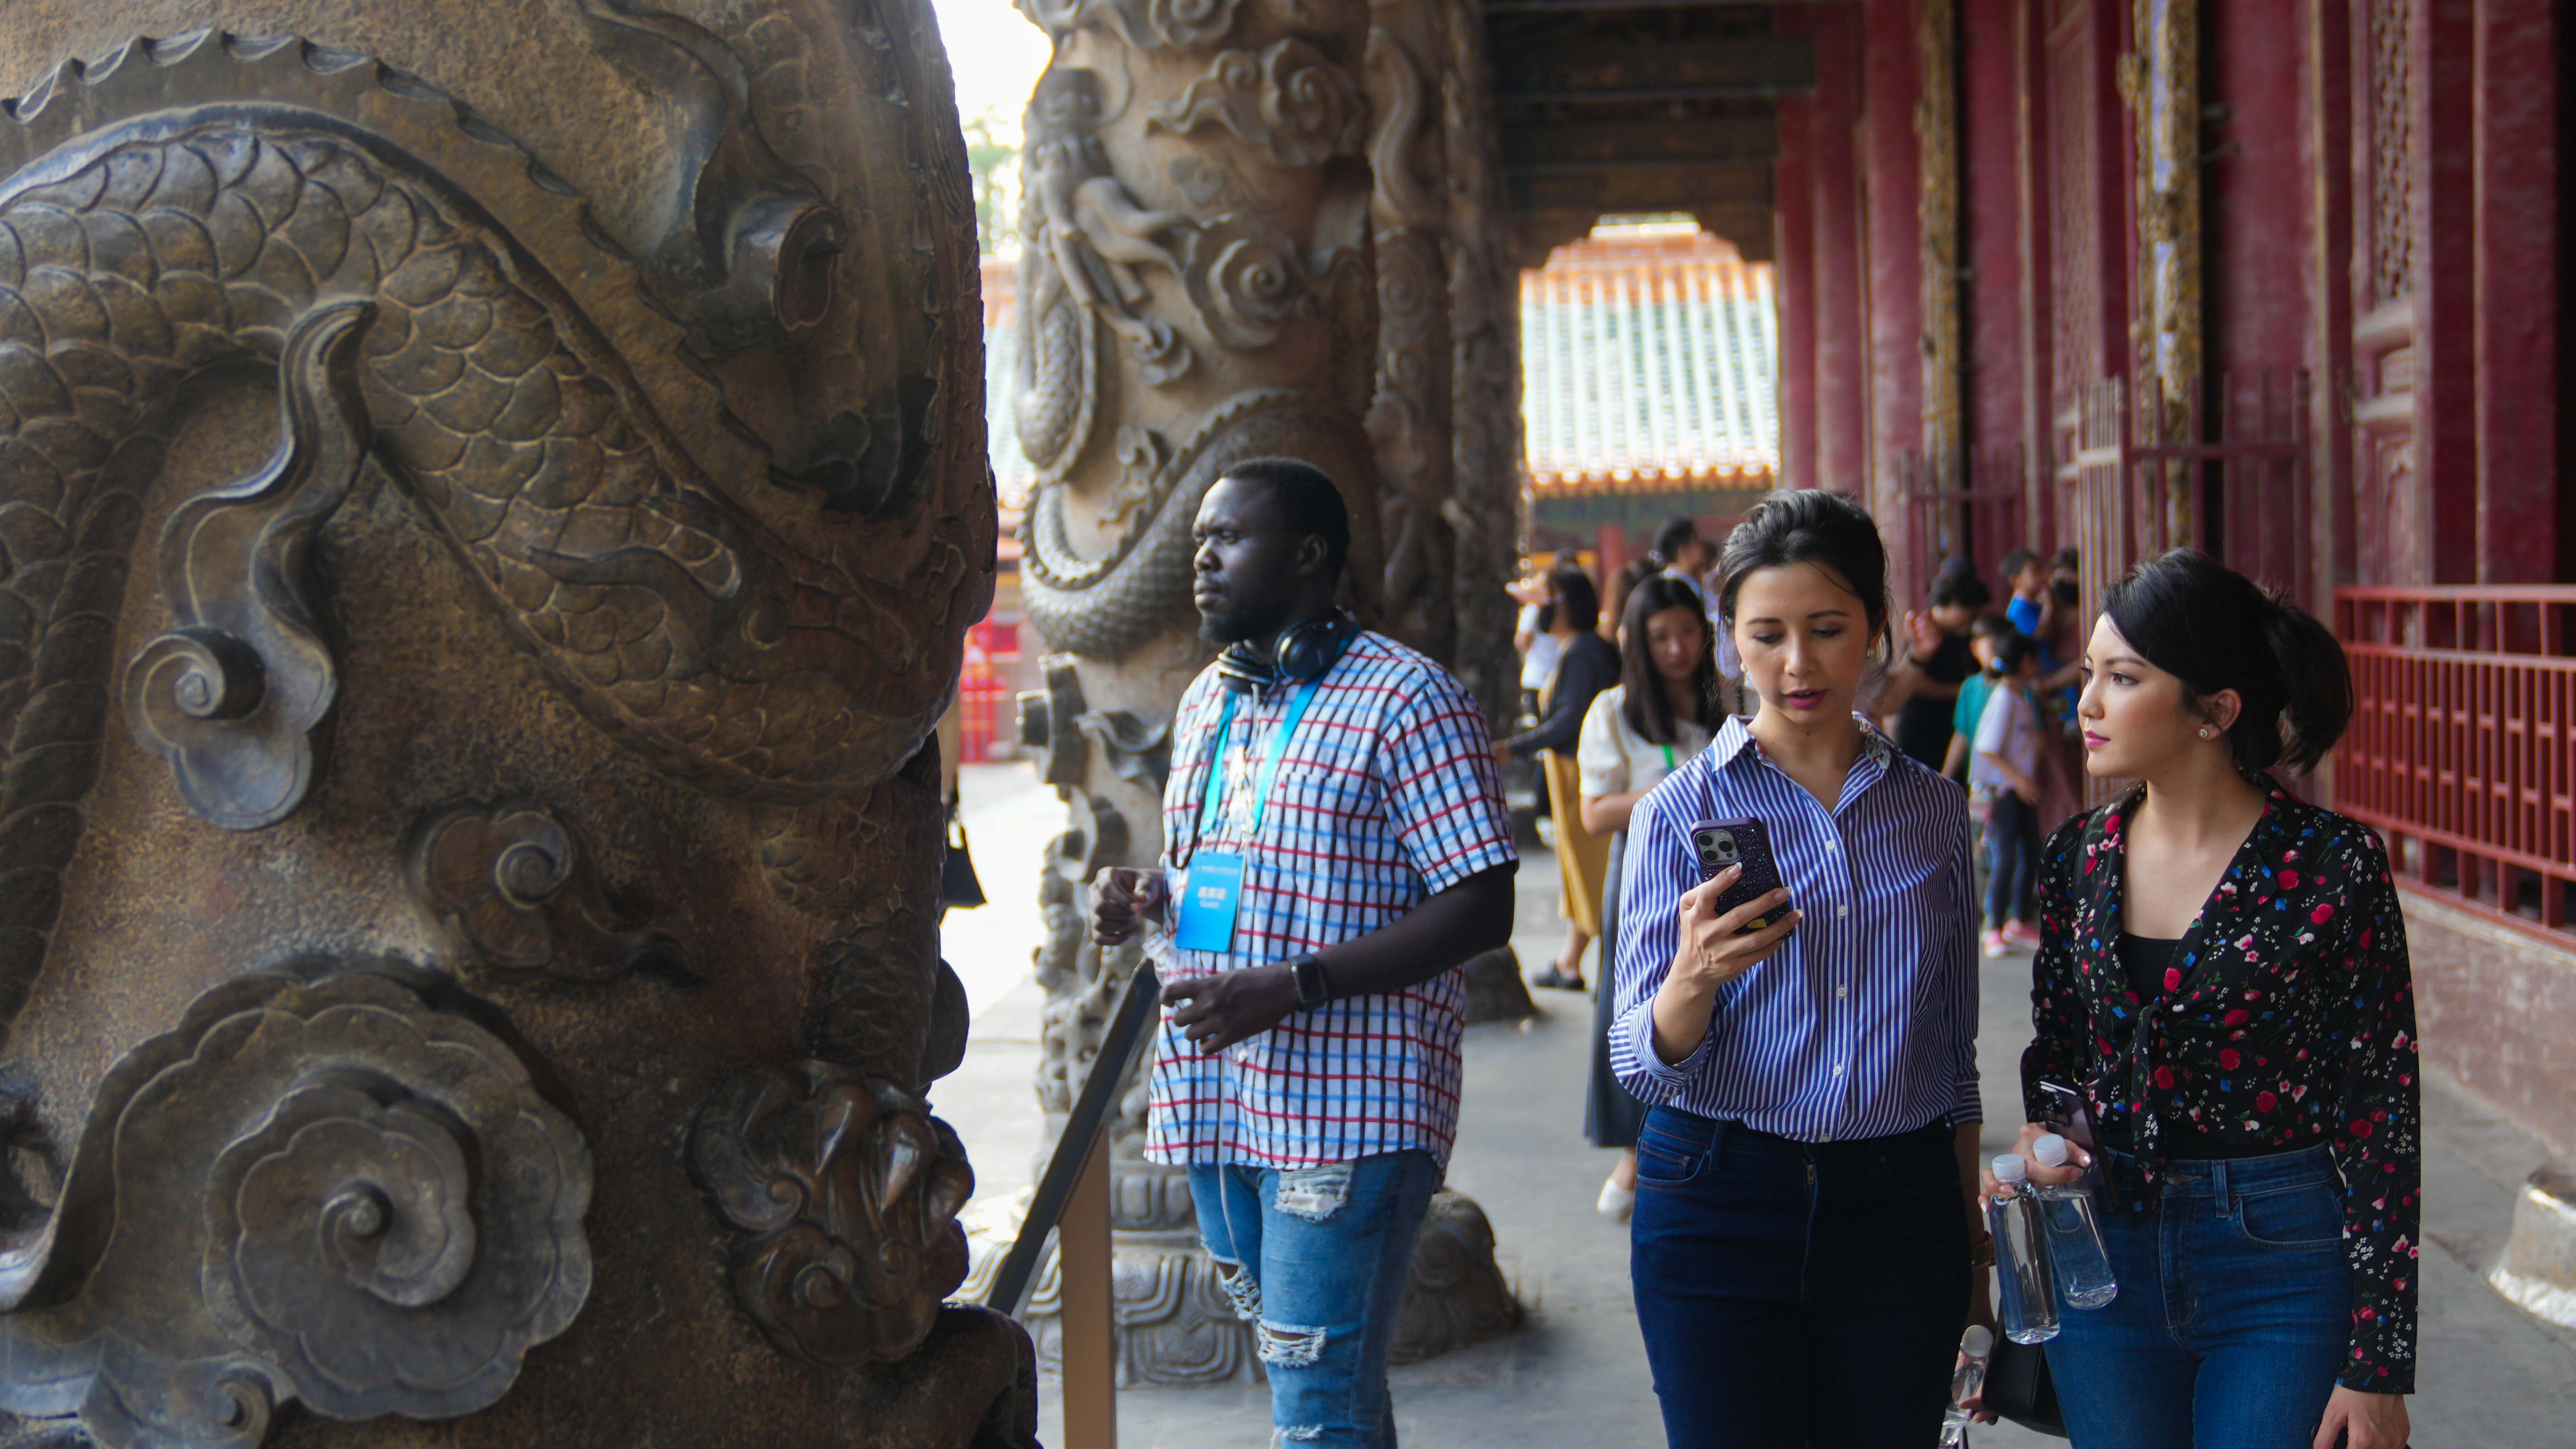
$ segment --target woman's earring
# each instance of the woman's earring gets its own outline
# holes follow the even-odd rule
[[[2203,739],[2207,739],[2211,737],[2212,733],[2211,729],[2207,727],[2201,727],[2198,732],[2199,737]]]

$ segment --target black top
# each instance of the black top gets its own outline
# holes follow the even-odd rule
[[[2039,889],[2042,943],[2034,962],[2034,1041],[2022,1061],[2026,1107],[2037,1121],[2050,1106],[2041,1082],[2075,1084],[2104,1143],[2134,1152],[2152,1201],[2169,1160],[2330,1147],[2341,1171],[2354,1315],[2342,1383],[2357,1390],[2413,1391],[2421,1164],[2418,1044],[2404,920],[2383,845],[2369,827],[2272,789],[2263,814],[2151,986],[2134,986],[2122,940],[2125,825],[2141,798],[2138,791],[2065,824],[2043,849]]]
[[[1951,739],[1955,699],[1918,697],[1907,700],[1898,713],[1895,741],[1904,753],[1938,773],[1943,768]],[[1947,634],[1929,658],[1921,661],[1926,676],[1938,684],[1957,685],[1976,673],[1980,667],[1966,634]]]
[[[2164,993],[2166,972],[2174,966],[2173,958],[2181,943],[2179,939],[2162,939],[2146,937],[2123,930],[2117,944],[2117,952],[2135,998],[2144,1003]]]
[[[1541,749],[1570,753],[1577,747],[1584,718],[1595,698],[1621,681],[1622,666],[1618,650],[1595,632],[1583,631],[1568,641],[1556,670],[1545,717],[1530,730],[1509,739],[1506,743],[1515,753]]]

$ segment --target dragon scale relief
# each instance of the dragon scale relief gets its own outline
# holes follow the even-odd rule
[[[0,1217],[0,1422],[66,1445],[325,1443],[426,1444],[419,1422],[469,1416],[439,1443],[630,1442],[642,1414],[698,1443],[767,1443],[855,1423],[866,1443],[1016,1445],[1033,1433],[1027,1339],[998,1317],[940,1307],[963,1275],[964,1151],[920,1095],[963,1052],[964,995],[934,949],[939,808],[932,730],[992,586],[993,513],[979,439],[971,244],[944,67],[923,6],[785,6],[755,23],[578,0],[529,9],[530,31],[578,58],[562,105],[640,90],[695,119],[658,192],[605,209],[453,91],[364,55],[303,39],[225,33],[223,4],[174,0],[190,27],[67,62],[0,112],[0,1037],[8,1048],[10,1210]],[[265,465],[211,480],[198,452],[257,440],[242,390],[268,385],[277,438]],[[646,1371],[615,1403],[550,1338]],[[821,38],[874,59],[825,78],[793,59]],[[734,1269],[670,1282],[671,1268],[721,1238]],[[707,1379],[763,1389],[753,1414],[688,1385]],[[440,0],[421,26],[473,24],[475,0]],[[181,942],[164,952],[118,934],[126,917]]]

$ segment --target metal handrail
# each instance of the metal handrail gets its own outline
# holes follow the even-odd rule
[[[1105,1038],[1080,1089],[1065,1128],[1041,1176],[1027,1214],[988,1291],[984,1306],[1017,1317],[1038,1268],[1047,1237],[1058,1227],[1085,1163],[1108,1126],[1126,1069],[1144,1039],[1146,1024],[1155,1017],[1161,984],[1150,962],[1140,960],[1123,994]]]

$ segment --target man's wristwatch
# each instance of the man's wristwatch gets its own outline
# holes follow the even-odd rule
[[[1309,953],[1297,957],[1288,962],[1297,991],[1298,1003],[1301,1009],[1312,1009],[1325,1004],[1331,999],[1320,958],[1316,954]]]

